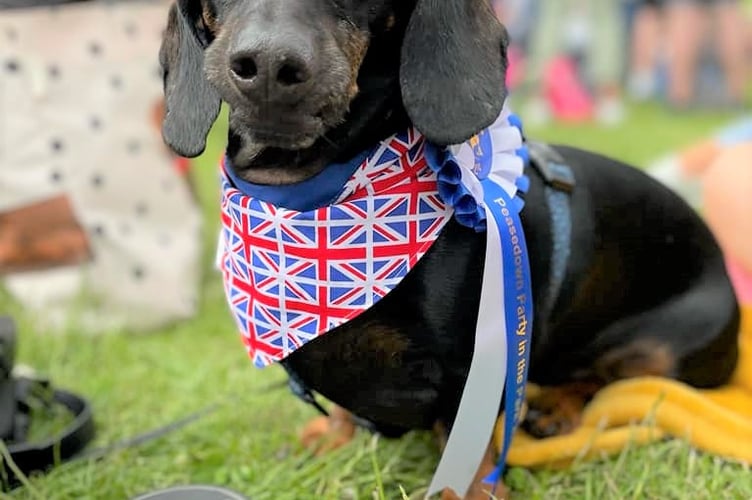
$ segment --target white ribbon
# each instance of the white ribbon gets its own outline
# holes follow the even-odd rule
[[[468,143],[449,147],[461,168],[463,183],[486,212],[487,239],[484,271],[472,361],[454,423],[438,466],[426,494],[426,498],[448,487],[463,498],[472,484],[491,440],[504,390],[507,372],[507,328],[504,309],[499,306],[504,303],[502,248],[499,231],[494,217],[484,201],[483,187],[474,172],[475,158],[472,146]],[[489,129],[493,151],[492,167],[488,178],[505,190],[511,196],[515,196],[517,189],[515,181],[523,173],[524,163],[515,153],[523,144],[520,130],[509,124],[510,111],[505,106],[497,120]]]
[[[504,388],[506,372],[507,349],[505,316],[502,308],[504,291],[498,280],[502,274],[501,241],[494,218],[487,208],[487,236],[486,257],[473,357],[457,414],[442,456],[427,493],[427,497],[448,487],[463,498],[477,473],[490,442],[497,417]]]

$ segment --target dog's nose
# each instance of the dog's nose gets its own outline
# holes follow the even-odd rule
[[[304,84],[311,80],[313,71],[311,59],[305,49],[301,50],[291,46],[270,46],[268,44],[264,47],[248,48],[233,53],[230,57],[230,70],[236,85],[241,92],[251,97],[258,93],[265,98],[273,100],[286,96],[292,96],[303,91]]]

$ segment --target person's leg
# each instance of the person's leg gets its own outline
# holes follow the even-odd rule
[[[621,121],[623,117],[624,111],[621,99],[621,88],[620,81],[626,55],[624,49],[624,26],[621,21],[619,0],[589,0],[589,8],[593,37],[588,49],[587,61],[588,76],[594,87],[597,101],[597,117],[601,122],[611,124]]]
[[[532,27],[529,48],[527,55],[526,69],[522,87],[523,96],[528,100],[525,110],[526,120],[533,123],[540,123],[550,120],[550,111],[545,100],[543,84],[546,67],[559,52],[562,38],[562,20],[567,10],[568,0],[539,0],[537,7],[537,17]]]
[[[529,69],[525,80],[528,87],[532,90],[542,81],[546,66],[558,53],[561,47],[562,31],[561,27],[563,18],[565,17],[567,0],[539,0],[537,17],[531,31]]]
[[[666,6],[666,29],[668,40],[668,66],[669,78],[668,99],[671,104],[677,107],[685,107],[691,104],[694,93],[694,85],[699,51],[705,32],[705,25],[703,17],[708,9],[694,0],[669,0]]]
[[[647,99],[653,96],[655,92],[655,77],[657,58],[661,44],[661,15],[658,5],[654,2],[644,2],[638,8],[635,18],[630,40],[631,48],[631,55],[628,76],[629,90],[633,98],[640,100]]]
[[[746,47],[747,58],[748,64],[746,81],[752,81],[752,0],[748,0],[747,3],[745,19]]]
[[[720,62],[723,66],[726,79],[728,96],[732,101],[737,102],[743,101],[746,89],[746,77],[748,73],[748,63],[746,51],[745,28],[745,19],[739,2],[734,0],[723,0],[716,2],[715,8],[717,21],[716,38]]]

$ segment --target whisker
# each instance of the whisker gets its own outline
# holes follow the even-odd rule
[[[325,134],[321,136],[323,140],[324,140],[330,145],[335,148],[338,148],[338,146],[334,141],[329,138],[328,138],[326,134]]]

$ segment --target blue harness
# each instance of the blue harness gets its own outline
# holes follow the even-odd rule
[[[542,178],[545,184],[544,191],[551,220],[552,236],[552,260],[549,278],[549,291],[544,304],[539,305],[545,316],[551,313],[559,297],[560,291],[566,272],[567,265],[571,252],[571,230],[572,224],[571,217],[570,196],[576,185],[574,174],[559,153],[544,143],[528,142],[530,157],[530,164]]]

